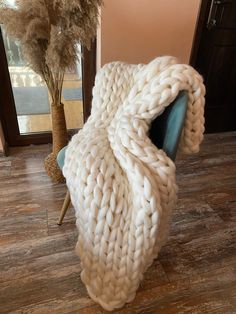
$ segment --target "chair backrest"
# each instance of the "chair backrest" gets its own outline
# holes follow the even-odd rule
[[[181,91],[175,100],[167,107],[163,113],[154,120],[151,126],[149,136],[154,145],[155,145],[159,148],[162,148],[170,158],[174,161],[176,156],[182,130],[183,130],[184,122],[187,110],[188,100],[188,93],[185,91]]]

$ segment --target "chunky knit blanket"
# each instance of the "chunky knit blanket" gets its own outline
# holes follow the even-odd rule
[[[106,65],[98,71],[93,92],[92,111],[90,117],[82,129],[72,139],[66,152],[65,163],[63,170],[76,214],[76,223],[79,233],[76,251],[80,258],[82,267],[81,278],[87,288],[89,295],[105,309],[110,310],[120,307],[134,299],[138,287],[145,271],[152,263],[167,238],[172,210],[175,206],[177,189],[175,178],[175,166],[164,151],[154,146],[148,136],[150,124],[176,97],[181,90],[188,91],[189,100],[186,119],[181,139],[180,148],[183,152],[190,153],[198,152],[204,130],[204,99],[205,89],[200,75],[190,66],[178,63],[174,57],[160,57],[148,64],[132,65],[120,62],[114,62]]]

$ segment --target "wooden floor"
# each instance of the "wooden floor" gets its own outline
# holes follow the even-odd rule
[[[201,152],[193,156],[179,156],[177,163],[179,194],[178,205],[174,213],[171,231],[168,242],[162,249],[158,258],[147,272],[134,301],[115,313],[135,313],[200,314],[236,313],[236,253],[235,242],[236,220],[236,132],[206,136]],[[78,257],[73,253],[77,237],[73,209],[70,209],[65,219],[65,223],[60,227],[56,224],[60,208],[65,192],[65,185],[52,184],[45,174],[42,161],[49,151],[50,145],[13,149],[9,158],[0,158],[0,219],[1,223],[0,234],[0,313],[36,313],[40,314],[53,313],[106,313],[89,298],[85,288],[80,279],[80,269]]]

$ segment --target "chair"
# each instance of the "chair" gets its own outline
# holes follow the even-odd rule
[[[188,93],[184,91],[181,91],[175,100],[167,107],[163,113],[154,120],[151,126],[150,131],[149,137],[152,141],[154,145],[164,150],[168,156],[170,158],[174,161],[176,157],[178,146],[180,139],[181,134],[183,127],[187,109],[188,101]],[[59,220],[58,225],[61,225],[67,210],[70,204],[70,195],[68,189],[63,204]],[[57,159],[58,164],[61,170],[64,166],[65,152],[67,147],[63,147],[58,154]]]

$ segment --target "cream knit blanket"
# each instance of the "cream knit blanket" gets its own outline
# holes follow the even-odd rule
[[[115,62],[105,65],[97,74],[93,92],[92,113],[85,125],[72,139],[66,152],[65,163],[63,170],[76,214],[76,223],[79,233],[76,251],[80,258],[82,267],[81,278],[87,288],[89,295],[105,309],[110,310],[120,307],[134,299],[138,287],[145,271],[152,263],[167,238],[172,210],[175,206],[177,189],[175,178],[175,165],[167,156],[164,151],[155,147],[147,136],[151,123],[176,97],[181,90],[188,91],[189,99],[186,119],[180,145],[183,152],[190,153],[198,152],[204,130],[204,99],[205,89],[200,75],[190,66],[177,63],[174,57],[160,57],[145,65],[131,65],[120,62]]]

